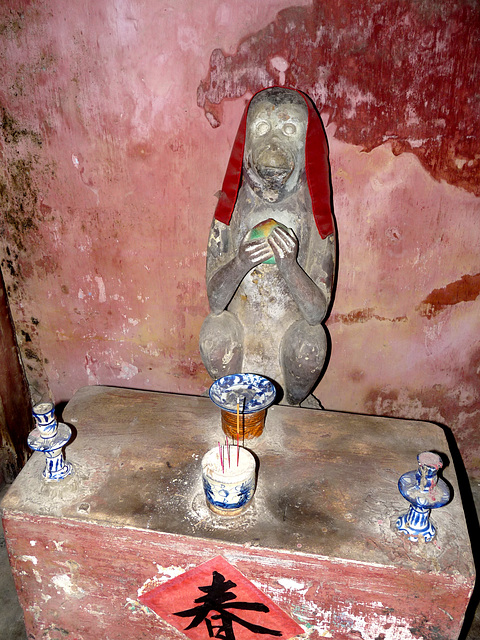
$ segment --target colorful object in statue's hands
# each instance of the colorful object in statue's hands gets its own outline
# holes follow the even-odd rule
[[[261,238],[268,238],[273,230],[278,227],[284,229],[288,234],[289,230],[284,224],[278,222],[272,218],[266,220],[261,222],[251,229],[248,240],[250,241],[255,240]],[[263,264],[275,264],[275,256],[273,256],[266,260],[265,260]]]

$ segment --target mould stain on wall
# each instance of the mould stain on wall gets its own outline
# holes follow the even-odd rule
[[[51,167],[40,164],[39,153],[42,147],[42,139],[38,133],[23,126],[15,120],[4,107],[0,105],[0,146],[2,162],[0,169],[0,229],[3,247],[1,265],[5,281],[9,304],[22,309],[27,298],[24,287],[25,280],[31,277],[33,270],[55,269],[54,258],[39,255],[39,245],[41,241],[40,227],[45,217],[37,184],[40,177],[47,181],[51,174]],[[16,335],[33,397],[37,401],[43,396],[48,394],[48,384],[44,366],[44,360],[36,340],[38,333],[38,319],[24,315],[16,321]]]

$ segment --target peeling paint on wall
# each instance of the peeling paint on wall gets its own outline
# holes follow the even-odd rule
[[[332,313],[330,317],[330,323],[340,322],[347,324],[363,323],[373,319],[381,321],[396,322],[404,322],[408,319],[404,316],[389,318],[375,314],[373,308],[368,308],[366,309],[360,309],[354,310],[346,314]]]
[[[480,273],[473,275],[466,275],[442,288],[433,290],[422,302],[419,309],[421,314],[429,318],[436,315],[449,306],[459,304],[463,302],[471,302],[477,299],[480,294]]]
[[[277,84],[299,88],[311,96],[330,121],[335,122],[337,138],[368,151],[390,140],[395,156],[407,151],[415,154],[436,180],[444,180],[480,195],[478,177],[480,157],[476,133],[480,127],[480,98],[476,90],[480,80],[478,57],[480,30],[477,8],[467,3],[458,4],[408,1],[401,3],[342,0],[338,3],[314,0],[312,6],[286,8],[265,28],[242,39],[236,52],[230,55],[217,48],[211,55],[209,73],[198,87],[198,104],[202,107],[211,126],[218,127],[222,121],[222,102]]]

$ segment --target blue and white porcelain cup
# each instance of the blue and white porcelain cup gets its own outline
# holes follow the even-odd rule
[[[231,516],[238,515],[248,507],[254,495],[256,479],[256,462],[252,453],[243,447],[239,447],[232,445],[228,447],[226,445],[209,450],[202,459],[202,476],[207,505],[215,514]]]
[[[40,432],[41,436],[46,439],[54,437],[58,430],[57,421],[55,417],[55,408],[53,403],[49,402],[41,402],[33,407],[33,415],[35,420],[36,426]]]

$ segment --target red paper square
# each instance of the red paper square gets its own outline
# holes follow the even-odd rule
[[[237,569],[220,556],[196,567],[141,595],[138,599],[171,625],[193,640],[206,640],[210,638],[222,638],[226,640],[246,640],[259,639],[272,640],[280,637],[287,640],[305,631],[270,599],[256,587]]]

